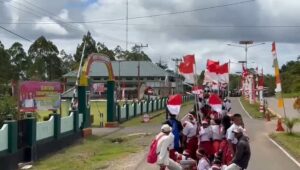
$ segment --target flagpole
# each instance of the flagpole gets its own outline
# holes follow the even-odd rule
[[[198,123],[202,122],[201,121],[201,117],[199,111],[200,111],[199,104],[199,98],[198,94],[195,94],[195,99],[196,109],[195,107],[197,116]],[[194,76],[195,85],[198,86],[198,81],[197,72],[196,67],[197,69],[196,65],[196,61],[195,60],[194,71],[195,69]],[[194,53],[194,57],[195,59],[195,55]]]
[[[282,94],[282,85],[281,87],[280,96],[280,100],[282,100],[284,115],[285,119],[287,118],[285,106],[284,101]],[[276,67],[275,65],[275,70],[278,69],[279,70],[278,60],[276,48],[275,50],[275,54],[277,62]],[[281,79],[280,74],[276,75],[279,77],[280,81],[280,86],[281,84]],[[275,42],[274,43],[275,45]],[[275,78],[276,80],[276,77]]]
[[[230,64],[231,62],[229,58],[228,69],[228,80],[227,93],[227,99],[229,97],[229,93],[230,79]]]

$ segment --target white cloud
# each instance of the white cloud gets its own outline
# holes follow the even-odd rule
[[[41,30],[46,33],[54,34],[59,35],[67,35],[68,33],[66,29],[57,23],[55,24],[41,24],[43,23],[47,23],[56,22],[54,21],[48,17],[44,17],[39,20],[36,21],[42,23],[40,24],[38,23],[33,27],[37,30]]]
[[[58,15],[59,17],[60,18],[66,21],[69,20],[69,13],[67,9],[62,9],[60,14]]]

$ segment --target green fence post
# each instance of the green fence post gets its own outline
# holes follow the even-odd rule
[[[152,110],[153,113],[154,111],[154,100],[152,100],[151,104]]]
[[[74,126],[74,132],[78,132],[79,130],[79,125],[78,127],[79,121],[79,115],[78,111],[72,110],[74,111],[70,111],[73,112],[74,118],[74,122],[73,120]]]
[[[61,125],[61,119],[59,114],[52,114],[54,117],[54,138],[57,139],[59,138]]]
[[[88,112],[87,111],[87,103],[86,88],[88,87],[82,86],[78,86],[78,109],[79,113],[83,114],[83,128],[87,128],[90,123],[90,116]]]
[[[17,121],[15,120],[5,120],[4,123],[8,125],[8,149],[9,153],[16,153],[17,151],[17,142],[18,130]]]
[[[141,113],[140,113],[142,116],[143,112],[143,103],[145,102],[140,101],[140,106],[141,104],[140,110],[141,108]]]
[[[114,95],[115,81],[111,80],[113,81],[107,81],[107,122],[110,123],[108,122],[112,123],[116,121],[114,120],[116,116],[115,113],[115,106],[114,108],[115,98],[114,100],[115,96]]]
[[[146,113],[149,113],[149,100],[147,100],[146,103],[147,104]]]
[[[138,103],[134,102],[134,117],[136,117],[137,113],[137,104]]]
[[[129,120],[129,104],[125,104],[126,108],[126,120]]]
[[[36,128],[37,122],[35,117],[27,117],[26,120],[26,126],[28,130],[28,133],[26,138],[28,145],[32,147],[35,146],[36,142]]]
[[[117,104],[117,121],[120,122],[121,122],[121,108],[120,104]]]

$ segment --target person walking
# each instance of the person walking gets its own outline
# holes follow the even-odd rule
[[[212,137],[213,133],[211,127],[208,122],[209,121],[203,120],[202,122],[202,126],[200,127],[199,136],[199,141],[200,143],[199,148],[203,148],[205,152],[209,159],[213,154]]]
[[[183,127],[183,132],[182,130],[183,138],[183,144],[185,151],[189,152],[190,153],[190,157],[195,160],[197,159],[196,155],[196,151],[198,147],[197,129],[197,122],[195,116],[195,112],[190,112],[188,115],[188,120],[184,122]]]
[[[211,166],[210,167],[210,162],[204,149],[203,148],[199,148],[197,151],[197,156],[199,160],[197,168],[197,170],[210,170]]]
[[[249,142],[249,138],[244,135],[244,130],[242,127],[238,127],[234,129],[233,132],[235,136],[238,140],[238,142],[236,146],[236,151],[234,155],[234,157],[232,161],[232,164],[228,166],[226,170],[243,170],[247,168],[251,155],[251,151]]]
[[[156,136],[156,138],[158,141],[156,150],[157,156],[157,164],[160,168],[160,170],[164,170],[167,168],[170,170],[180,170],[182,169],[180,165],[176,162],[172,160],[169,156],[169,149],[173,143],[174,139],[174,135],[171,133],[172,129],[168,124],[163,124],[161,128],[161,132]]]

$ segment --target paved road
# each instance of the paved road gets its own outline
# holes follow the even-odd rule
[[[232,98],[232,107],[234,113],[242,113],[243,117],[247,131],[248,136],[249,134],[252,154],[248,169],[251,170],[299,170],[300,168],[293,162],[280,150],[272,143],[268,140],[267,135],[270,132],[274,131],[276,126],[276,122],[265,122],[262,120],[250,119],[243,110],[237,98]]]
[[[247,115],[243,110],[239,103],[238,98],[232,98],[232,105],[234,113],[241,113],[243,117],[246,126],[247,132],[250,138],[250,142],[252,153],[251,159],[249,165],[248,170],[299,170],[300,168],[293,162],[280,150],[272,143],[268,140],[267,135],[270,132],[274,131],[276,126],[276,121],[269,122],[265,122],[261,120],[250,119]],[[147,164],[144,159],[139,165],[136,169],[139,170],[154,170],[158,167]]]
[[[295,100],[295,99],[290,98],[288,99],[284,99],[286,113],[287,117],[291,118],[295,118],[296,117],[300,118],[300,113],[296,110],[293,108],[293,104]],[[277,107],[277,99],[273,97],[269,98],[267,98],[268,104],[271,109],[282,116],[283,118],[284,116],[284,110]],[[295,124],[294,131],[300,132],[300,124],[296,125]]]

